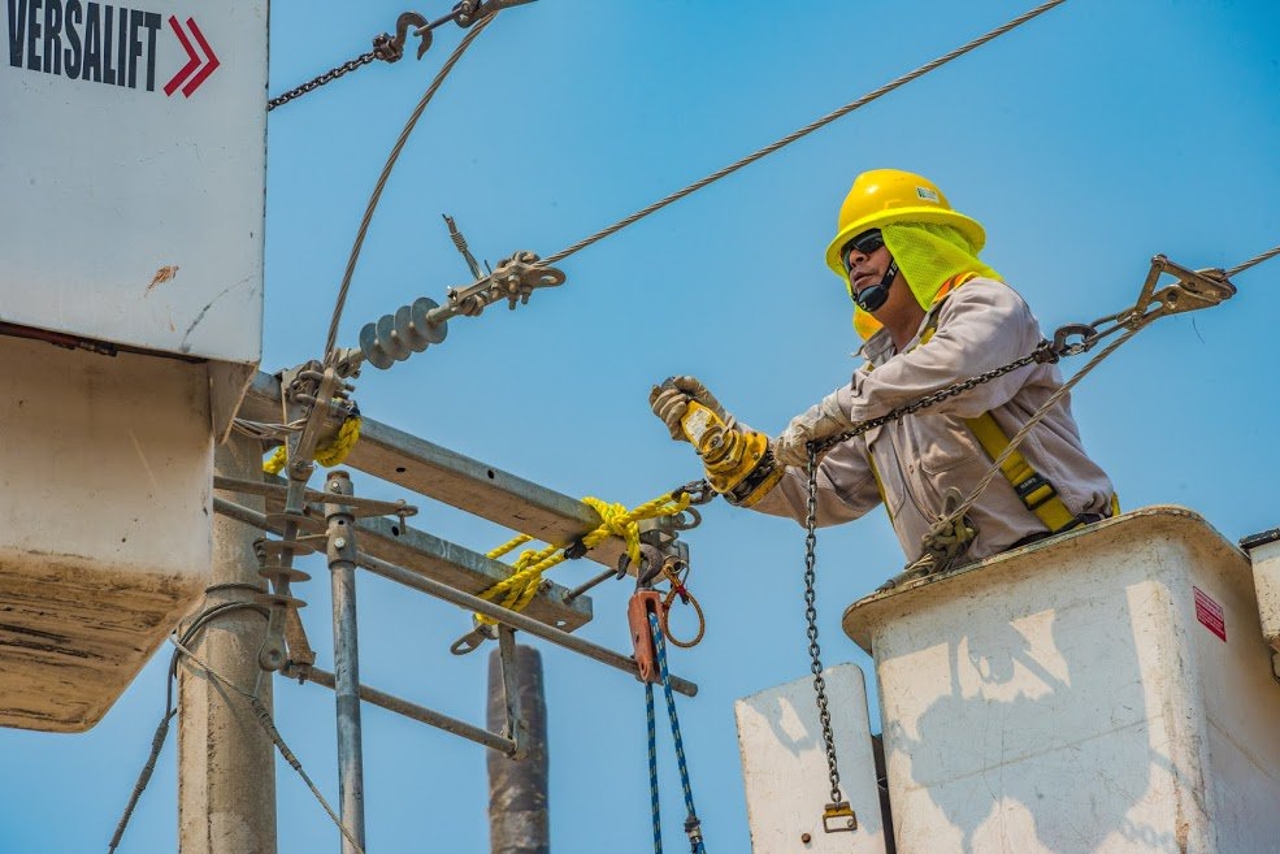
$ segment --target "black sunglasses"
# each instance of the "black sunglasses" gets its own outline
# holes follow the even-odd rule
[[[851,271],[852,266],[849,262],[848,257],[851,250],[855,250],[862,255],[870,255],[885,245],[881,229],[870,229],[852,238],[842,248],[840,257],[847,274]]]

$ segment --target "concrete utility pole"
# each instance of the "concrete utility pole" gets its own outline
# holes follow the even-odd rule
[[[277,849],[274,748],[245,696],[209,677],[199,665],[184,657],[178,671],[179,850],[184,854],[275,854]],[[272,697],[271,674],[258,671],[258,652],[265,636],[266,620],[257,610],[238,608],[213,618],[194,638],[190,647],[210,668],[249,693],[260,683],[258,696],[269,710]],[[214,551],[211,587],[203,610],[228,602],[253,603],[265,583],[257,574],[257,563],[252,544],[261,533],[248,526],[219,515],[213,522]],[[222,476],[245,479],[261,477],[261,443],[234,433],[215,453],[215,470]],[[237,501],[261,509],[261,498],[239,494]]]
[[[524,731],[515,738],[526,751],[523,759],[515,760],[497,751],[488,751],[487,761],[490,784],[489,816],[492,854],[549,854],[548,788],[548,755],[546,729],[546,708],[540,655],[535,648],[515,645],[516,690]],[[499,650],[493,650],[489,660],[489,693],[487,721],[490,730],[498,731],[506,726],[508,706]]]

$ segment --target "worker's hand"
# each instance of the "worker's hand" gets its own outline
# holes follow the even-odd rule
[[[851,405],[851,387],[845,386],[829,395],[804,413],[792,419],[788,426],[772,443],[775,460],[784,465],[805,468],[808,462],[807,444],[835,436],[852,429],[854,425],[849,416]]]
[[[709,391],[701,381],[691,376],[672,377],[660,385],[652,387],[649,399],[651,408],[655,415],[665,423],[673,440],[688,441],[681,427],[681,421],[687,410],[690,400],[696,401],[714,412],[727,429],[732,429],[733,419],[725,411],[719,402]]]

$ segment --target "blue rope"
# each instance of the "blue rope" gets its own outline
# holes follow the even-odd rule
[[[655,714],[652,684],[645,681],[645,688],[648,742],[648,759],[651,794],[651,802],[652,824],[654,844],[656,854],[662,854],[662,843],[659,792],[657,769],[656,737]]]
[[[649,617],[661,679],[669,715],[687,815],[684,825],[685,832],[690,841],[692,854],[705,854],[699,820],[696,813],[679,724],[667,663],[664,638],[656,614],[650,613]],[[662,853],[657,793],[656,758],[656,736],[654,732],[652,686],[646,682],[647,711],[649,716],[651,789],[653,809],[656,854]]]

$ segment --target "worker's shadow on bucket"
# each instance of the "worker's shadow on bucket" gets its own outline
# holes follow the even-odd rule
[[[1099,850],[1114,833],[1151,851],[1178,851],[1177,840],[1131,821],[1129,811],[1170,778],[1170,758],[1151,748],[1146,735],[1148,712],[1128,603],[1118,596],[1104,625],[1099,623],[1097,609],[1044,610],[1022,614],[975,615],[966,632],[946,648],[948,677],[938,665],[934,684],[916,681],[917,696],[907,697],[899,716],[886,713],[886,751],[890,776],[912,781],[909,787],[894,787],[908,802],[893,802],[898,824],[929,798],[962,836],[965,854],[999,850],[1011,839],[1036,840],[1045,850],[1063,854]],[[936,644],[912,652],[926,656],[940,654]]]

